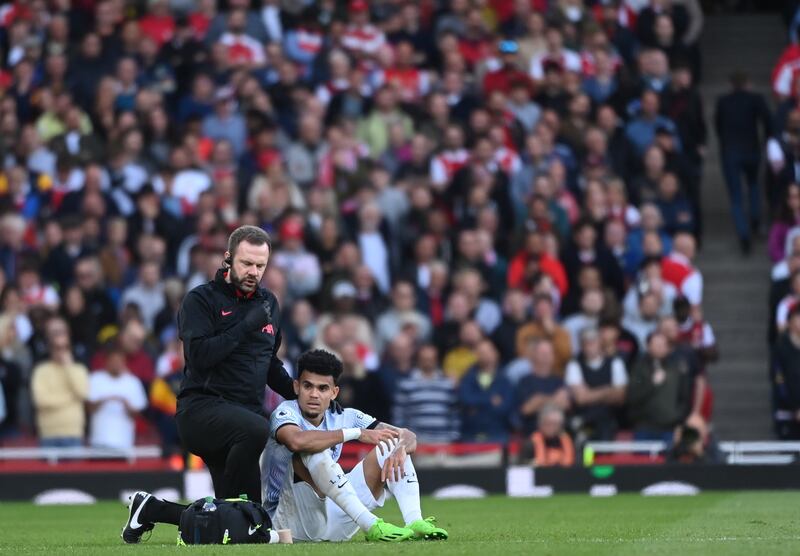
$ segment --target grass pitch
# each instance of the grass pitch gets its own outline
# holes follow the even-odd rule
[[[270,545],[179,548],[175,546],[176,528],[159,524],[148,543],[130,546],[122,544],[119,534],[127,513],[121,503],[105,502],[92,506],[62,506],[38,507],[23,503],[0,503],[0,554],[135,554],[254,554],[275,553],[285,555],[426,555],[498,554],[511,555],[589,554],[593,555],[688,554],[708,555],[727,554],[800,555],[800,492],[752,492],[747,493],[707,493],[692,497],[644,497],[637,495],[624,495],[608,498],[591,498],[585,495],[559,495],[546,499],[513,499],[495,497],[479,500],[439,501],[427,499],[423,501],[424,515],[436,515],[440,524],[450,532],[451,540],[444,542],[410,542],[389,545],[365,543],[360,535],[351,543],[283,546]],[[388,520],[401,521],[395,502],[389,501],[388,508],[379,513]]]

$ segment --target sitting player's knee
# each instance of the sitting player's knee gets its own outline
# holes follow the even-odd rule
[[[330,465],[333,461],[327,449],[322,451],[314,453],[300,453],[300,459],[303,465],[310,471],[321,464],[326,465]]]

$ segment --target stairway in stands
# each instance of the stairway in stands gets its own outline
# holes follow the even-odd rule
[[[716,138],[713,132],[713,109],[717,97],[728,90],[727,78],[734,70],[742,69],[751,76],[755,90],[769,95],[769,79],[770,71],[786,43],[786,31],[778,15],[765,14],[729,15],[708,15],[702,42],[704,73],[702,91],[711,137],[705,169],[703,199],[705,226],[704,244],[699,262],[705,281],[704,298],[705,315],[715,330],[721,354],[721,360],[710,368],[710,378],[715,394],[714,421],[718,437],[723,440],[755,440],[772,438],[770,419],[769,386],[767,381],[768,349],[766,344],[767,302],[770,266],[763,237],[754,246],[753,252],[748,259],[740,254],[729,210],[729,203],[720,169]]]

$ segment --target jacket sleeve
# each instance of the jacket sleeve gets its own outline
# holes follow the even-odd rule
[[[297,398],[293,386],[293,379],[285,369],[282,361],[277,354],[282,341],[282,336],[280,327],[276,334],[275,343],[267,377],[267,385],[274,391],[287,400],[293,400]]]
[[[282,361],[278,355],[282,342],[282,331],[280,326],[278,326],[276,333],[274,346],[271,359],[269,363],[267,378],[267,385],[274,391],[287,400],[293,400],[297,398],[293,386],[293,379],[286,370]],[[281,311],[277,299],[271,294],[272,300],[271,306],[272,310],[273,322],[277,323],[281,322]]]
[[[191,291],[185,297],[178,314],[179,334],[184,343],[185,358],[190,368],[198,370],[210,369],[225,359],[238,345],[243,337],[239,326],[234,326],[219,334],[214,335],[213,312],[207,301],[197,292]]]
[[[642,402],[649,398],[654,388],[651,377],[649,375],[646,361],[642,358],[636,364],[631,375],[626,394],[626,401],[629,406],[637,404]]]
[[[481,389],[477,386],[476,382],[471,375],[466,375],[459,385],[459,397],[462,407],[473,409],[487,409],[491,407],[489,396]]]

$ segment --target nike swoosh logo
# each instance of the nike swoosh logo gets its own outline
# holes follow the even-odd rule
[[[260,525],[255,526],[257,527],[251,527],[253,526],[248,527],[248,535],[251,536],[262,526]]]
[[[418,483],[418,481],[416,480],[406,480],[407,484]]]
[[[223,317],[228,316],[233,312],[232,310],[228,311],[223,310],[222,309],[221,314]]]
[[[138,520],[141,512],[146,503],[153,495],[148,494],[144,499],[132,516],[130,520],[129,527],[132,529],[139,529],[142,525]]]
[[[342,488],[347,484],[347,481],[342,482],[341,484],[337,485],[337,488],[341,489]]]

